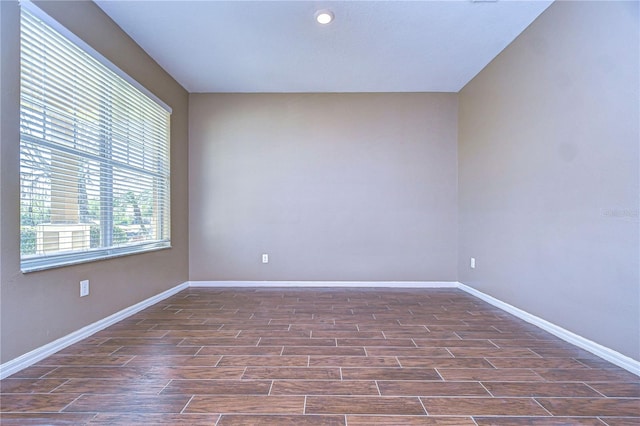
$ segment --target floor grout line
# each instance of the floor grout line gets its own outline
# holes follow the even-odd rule
[[[162,392],[163,391],[172,383],[174,379],[169,379],[169,380],[165,386],[158,392],[157,393],[156,395],[160,395]]]
[[[194,399],[195,395],[191,395],[190,399],[187,402],[180,412],[181,415],[182,413],[183,415],[184,411],[191,402]]]
[[[433,368],[433,369],[443,382],[446,381],[438,370],[437,368]]]
[[[82,393],[79,395],[66,405],[57,412],[59,413],[63,413],[65,409],[72,405],[74,403],[83,396],[86,394]]]
[[[420,397],[418,397],[418,401],[419,401],[425,413],[425,415],[429,416],[429,413],[424,404],[424,403]]]
[[[602,393],[588,384],[589,383],[583,382],[581,383],[586,386],[604,397],[604,398],[608,398],[608,396]]]
[[[50,390],[48,393],[54,393],[56,389],[57,389],[70,382],[72,380],[69,378],[64,381],[64,382]],[[1,415],[0,417],[1,419]]]
[[[485,385],[480,381],[476,382],[479,383],[482,388],[484,388],[491,397],[495,397],[494,396],[489,389],[487,389]]]
[[[554,416],[554,414],[553,414],[548,410],[538,401],[536,397],[532,397],[531,399],[538,405],[543,409],[550,415],[548,416]]]

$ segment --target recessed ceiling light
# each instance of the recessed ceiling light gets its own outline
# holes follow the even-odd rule
[[[317,22],[323,25],[329,24],[334,18],[334,13],[329,10],[319,10],[321,11],[317,11],[315,15]]]

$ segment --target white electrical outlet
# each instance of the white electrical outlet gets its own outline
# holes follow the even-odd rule
[[[475,269],[476,265],[476,259],[473,257],[471,257],[470,260],[470,268]]]
[[[266,264],[267,263],[269,262],[269,258],[268,254],[262,254],[262,263]]]
[[[88,296],[89,294],[89,280],[83,280],[81,281],[80,282],[80,295],[81,297]]]

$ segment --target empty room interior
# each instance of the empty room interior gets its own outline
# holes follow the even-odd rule
[[[371,425],[637,425],[640,421],[640,19],[638,1],[114,1],[7,1],[0,1],[0,167],[0,424]]]

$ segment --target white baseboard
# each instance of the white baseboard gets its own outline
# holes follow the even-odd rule
[[[336,288],[438,288],[457,288],[460,283],[452,281],[446,281],[442,282],[438,281],[381,281],[377,282],[373,281],[188,281],[190,287],[219,287],[223,288],[234,287],[238,288],[251,287],[267,287],[271,288],[275,287],[286,288],[313,288],[317,287]]]
[[[640,377],[640,362],[601,345],[538,317],[459,282],[438,282],[434,281],[416,282],[393,282],[389,281],[379,282],[344,281],[188,281],[147,299],[45,345],[0,365],[0,379],[3,379],[61,350],[70,345],[88,337],[99,331],[181,291],[190,287],[232,288],[248,287],[315,288],[426,288],[457,288],[509,313],[550,333],[576,346],[586,350]]]
[[[116,323],[185,289],[189,286],[187,282],[185,282],[161,293],[122,310],[49,343],[5,363],[0,365],[0,379],[3,379],[21,370],[30,366],[51,355]]]
[[[458,282],[458,288],[490,304],[519,318],[544,330],[574,345],[590,352],[636,375],[640,376],[640,362],[611,349],[590,340],[527,312],[502,301],[464,284]]]

